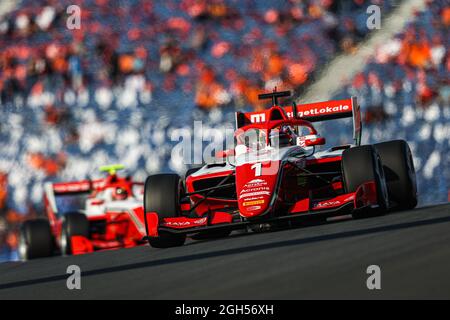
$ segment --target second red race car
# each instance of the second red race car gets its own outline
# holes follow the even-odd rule
[[[133,181],[128,177],[119,177],[116,171],[125,168],[121,165],[112,165],[100,168],[102,172],[107,172],[108,176],[102,179],[72,182],[50,183],[45,184],[44,201],[46,217],[25,221],[21,227],[19,241],[19,254],[22,260],[26,260],[57,255],[73,255],[102,250],[137,246],[144,243],[142,240],[145,235],[144,218],[142,203],[143,188],[145,184]]]
[[[282,225],[288,225],[307,217],[329,217],[347,215],[355,217],[383,214],[390,210],[407,209],[415,207],[417,203],[416,179],[411,151],[407,143],[401,139],[369,145],[361,145],[361,117],[356,98],[282,107],[278,103],[278,98],[290,96],[290,92],[275,92],[260,95],[260,99],[272,99],[272,107],[265,111],[236,113],[235,149],[223,152],[220,156],[224,161],[207,164],[200,168],[189,170],[183,180],[176,174],[161,174],[149,176],[145,182],[144,202],[147,239],[152,247],[170,247],[184,244],[187,234],[199,239],[226,236],[233,230],[240,229],[259,231]],[[325,144],[325,139],[318,134],[312,122],[336,119],[347,117],[353,118],[353,144],[335,146],[319,152],[317,147]]]

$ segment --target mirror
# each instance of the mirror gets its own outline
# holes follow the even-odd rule
[[[314,138],[310,138],[305,140],[305,146],[311,146],[320,145],[324,145],[326,143],[326,139],[323,137],[318,137]]]

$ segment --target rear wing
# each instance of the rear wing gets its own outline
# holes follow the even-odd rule
[[[46,182],[44,185],[44,204],[48,213],[56,215],[58,214],[58,209],[56,203],[56,195],[71,195],[87,194],[91,193],[94,188],[98,188],[103,181],[98,181],[82,180],[84,181],[70,182],[56,183]]]
[[[107,181],[104,179],[100,179],[96,180],[84,180],[73,182],[60,182],[56,183],[46,182],[44,185],[44,203],[47,213],[57,215],[58,213],[58,209],[56,203],[56,196],[65,195],[75,195],[90,194],[96,190],[101,190],[108,185]],[[132,186],[144,186],[144,183],[138,182],[132,182]]]
[[[274,110],[270,109],[263,111],[249,112],[245,113],[239,112],[235,113],[236,128],[238,129],[250,124],[263,123],[273,120],[292,119],[292,118],[303,119],[311,122],[315,122],[331,120],[343,118],[353,118],[353,139],[356,145],[360,145],[362,129],[360,107],[357,102],[357,97],[350,97],[352,98],[341,100],[333,100],[299,105],[285,106]],[[267,94],[259,96],[264,99],[271,97],[272,94]],[[272,112],[280,109],[284,111],[281,115],[277,112]],[[282,92],[277,92],[275,93],[279,94]],[[282,96],[289,96],[286,94]]]

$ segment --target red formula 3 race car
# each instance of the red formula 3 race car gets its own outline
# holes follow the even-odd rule
[[[402,140],[384,142],[373,145],[361,145],[361,117],[356,98],[282,107],[278,105],[278,98],[291,95],[289,91],[261,94],[259,99],[272,99],[272,108],[261,112],[236,113],[235,149],[223,152],[224,161],[207,164],[200,168],[189,170],[184,180],[175,174],[161,174],[149,176],[145,182],[144,204],[147,239],[152,247],[169,247],[183,245],[188,235],[195,239],[227,236],[233,230],[242,229],[259,231],[300,222],[307,217],[333,217],[347,215],[355,217],[383,214],[391,210],[408,209],[415,207],[417,203],[415,172],[411,152],[407,143]],[[313,122],[336,119],[353,117],[353,144],[336,146],[324,151],[317,151],[317,146],[325,144],[325,138],[321,137],[313,126]]]
[[[129,177],[120,177],[116,174],[117,170],[123,169],[123,165],[113,165],[100,168],[102,172],[107,172],[108,176],[103,179],[73,182],[51,183],[45,184],[44,203],[47,217],[26,221],[21,227],[19,241],[19,254],[22,260],[26,260],[60,254],[64,255],[88,253],[93,251],[136,246],[143,243],[142,239],[145,235],[144,218],[142,203],[143,183],[133,182]]]

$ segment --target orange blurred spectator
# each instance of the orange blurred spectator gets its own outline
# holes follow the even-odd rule
[[[229,12],[228,8],[225,4],[221,3],[214,3],[209,5],[208,10],[209,14],[214,18],[223,18],[227,16]]]
[[[289,68],[288,73],[289,71],[289,78],[291,82],[294,86],[299,86],[303,84],[307,79],[308,77],[307,68],[303,65],[299,63],[295,63],[297,64],[292,64]]]
[[[203,85],[201,84],[197,86],[196,98],[195,98],[197,106],[203,109],[211,109],[217,107],[222,104],[220,95],[222,94],[224,90],[223,86],[216,82],[214,82],[208,85]]]
[[[55,160],[51,159],[47,159],[44,163],[44,170],[48,177],[49,176],[54,176],[58,173],[60,168],[59,167],[58,163]]]
[[[46,157],[41,153],[29,153],[29,163],[31,167],[37,170],[43,170],[47,176],[54,176],[58,174],[61,169],[65,166],[66,161],[66,157],[63,152],[59,154],[54,158],[50,157]]]
[[[6,239],[6,243],[9,247],[13,249],[17,248],[18,244],[18,236],[17,232],[13,231],[12,231],[8,233]]]
[[[274,77],[275,76],[279,76],[283,69],[283,61],[281,56],[277,54],[272,54],[269,59],[268,62],[267,73],[270,78]]]
[[[127,74],[127,73],[131,73],[133,70],[134,62],[134,58],[133,56],[128,54],[123,54],[125,55],[121,55],[119,59],[119,68],[121,72]]]
[[[224,55],[228,53],[231,47],[229,43],[225,41],[220,41],[213,46],[211,50],[211,54],[216,58],[220,58],[224,56]]]
[[[62,56],[58,56],[53,60],[53,64],[52,65],[54,70],[60,73],[63,73],[67,71],[68,64],[66,59]]]
[[[6,215],[6,219],[9,225],[16,225],[23,221],[23,216],[14,210],[8,210],[7,214]]]
[[[265,109],[264,105],[258,98],[258,94],[260,94],[262,90],[258,87],[253,85],[250,85],[244,89],[245,96],[250,105],[254,106],[255,111],[260,111]]]
[[[450,6],[444,8],[442,12],[442,21],[443,23],[447,28],[450,27]]]
[[[217,82],[214,71],[210,68],[207,67],[202,70],[199,80],[197,84],[195,101],[197,106],[203,109],[211,109],[220,105],[227,103],[226,91],[222,85]]]
[[[40,153],[30,153],[28,156],[28,160],[31,167],[38,170],[41,169],[45,161],[45,160],[42,154]]]
[[[57,109],[52,105],[47,105],[44,110],[45,114],[45,121],[47,124],[54,125],[58,123],[60,119],[60,115]]]
[[[431,53],[429,45],[425,42],[424,41],[420,42],[412,43],[409,49],[408,61],[412,66],[420,68],[425,68],[429,66],[430,65],[431,57]]]

